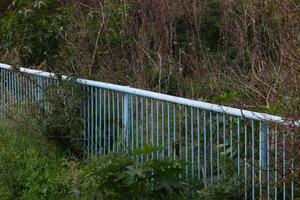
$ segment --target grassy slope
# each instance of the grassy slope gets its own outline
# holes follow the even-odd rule
[[[174,176],[174,170],[162,170],[167,168],[169,169],[170,163],[158,162],[150,162],[142,166],[135,165],[126,157],[110,157],[98,160],[92,160],[89,162],[77,162],[68,160],[66,154],[60,151],[55,145],[47,143],[40,135],[15,127],[8,127],[0,124],[0,200],[21,199],[28,200],[51,199],[59,200],[62,199],[78,199],[82,200],[93,199],[149,199],[218,199],[239,199],[235,187],[227,181],[223,184],[218,184],[210,188],[204,189],[199,184],[191,185],[191,192],[185,191],[185,183],[176,181],[177,179],[167,179],[166,177]],[[150,166],[155,172],[156,181],[153,187],[147,180],[152,176],[148,172]],[[155,190],[151,190],[154,186]]]
[[[18,130],[18,133],[0,124],[0,195],[1,199],[62,199],[65,193],[63,183],[64,173],[66,172],[66,168],[63,163],[64,159],[63,154],[56,149],[53,145],[44,143],[39,136],[27,132],[23,130]]]

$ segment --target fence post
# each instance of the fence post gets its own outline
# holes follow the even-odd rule
[[[4,96],[5,98],[4,89],[4,80],[3,73],[4,75],[4,70],[0,68],[0,116],[3,117],[4,117],[3,113],[4,111],[4,107],[3,109],[4,103]]]
[[[130,108],[130,102],[132,99],[130,94],[126,93],[124,93],[123,110],[123,137],[125,140],[125,145],[123,144],[126,148],[129,148],[130,128],[130,123],[131,125],[130,119],[131,121],[130,113],[132,112],[130,112],[132,108]]]
[[[38,90],[38,101],[42,101],[43,97],[43,77],[38,76],[40,77],[36,78],[38,79],[38,86],[37,84]]]
[[[265,122],[260,122],[260,126],[259,143],[259,175],[260,199],[264,198],[263,197],[263,186],[265,182],[266,178],[266,170],[267,150],[266,143],[267,123]]]

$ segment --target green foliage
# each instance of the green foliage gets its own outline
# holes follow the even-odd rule
[[[128,19],[128,13],[130,8],[128,4],[124,3],[111,2],[106,5],[107,13],[107,30],[105,34],[105,41],[110,47],[114,48],[119,47],[120,44],[126,39],[125,36],[124,22]]]
[[[51,62],[53,57],[57,56],[59,48],[59,38],[58,33],[62,26],[61,17],[53,9],[53,2],[50,0],[41,0],[37,1],[29,0],[17,0],[12,3],[6,11],[4,16],[0,17],[0,53],[8,50],[11,51],[17,51],[21,64],[28,65],[39,64],[45,61]]]
[[[58,75],[53,79],[49,79],[47,85],[43,85],[42,93],[43,99],[40,101],[29,103],[19,104],[10,106],[5,113],[5,117],[16,123],[19,130],[24,128],[34,130],[48,140],[53,142],[63,150],[68,152],[71,155],[77,157],[82,157],[84,153],[84,130],[83,132],[84,123],[82,113],[82,107],[87,94],[83,87],[75,81],[78,78],[70,77],[66,78]],[[19,74],[24,78],[27,78],[23,74]]]
[[[63,186],[63,177],[66,170],[64,166],[64,161],[63,154],[57,148],[43,140],[32,132],[23,131],[20,128],[17,133],[6,128],[2,125],[0,125],[0,196],[2,200],[19,199],[30,199],[34,200],[43,199],[62,199],[66,192]]]
[[[83,199],[185,199],[185,195],[184,190],[186,186],[184,182],[179,179],[179,174],[183,174],[184,172],[182,163],[175,161],[169,161],[159,160],[147,161],[143,163],[137,163],[128,155],[112,155],[101,159],[94,160],[84,167],[82,176],[78,186],[77,186],[76,191],[80,191],[81,197]]]
[[[6,200],[15,199],[81,199],[85,200],[94,199],[186,199],[240,199],[240,195],[242,191],[237,190],[235,183],[237,178],[233,173],[232,167],[228,167],[227,177],[218,184],[204,188],[203,182],[196,180],[188,182],[179,176],[185,177],[185,162],[178,161],[156,160],[140,162],[136,162],[135,156],[148,155],[160,149],[149,146],[144,149],[140,149],[131,154],[109,155],[102,158],[96,158],[82,162],[67,160],[64,153],[46,138],[39,134],[35,134],[27,129],[22,129],[18,126],[11,128],[1,125],[0,132],[0,198]]]
[[[82,156],[83,152],[83,121],[81,111],[84,99],[86,94],[82,87],[76,83],[76,78],[68,78],[67,80],[63,80],[61,76],[57,76],[57,81],[44,89],[44,94],[45,98],[42,103],[48,106],[49,110],[45,109],[39,117],[40,121],[40,124],[42,128],[41,132],[45,134],[49,138],[55,141],[65,149],[69,150],[71,154],[78,156]]]
[[[215,50],[219,47],[221,40],[221,5],[222,1],[218,0],[207,1],[207,6],[202,17],[203,17],[201,25],[202,25],[201,32],[202,38],[205,45],[209,50]]]
[[[227,92],[229,93],[225,93],[221,95],[213,97],[212,101],[218,103],[223,104],[229,104],[234,102],[239,98],[243,95],[242,94],[237,92]]]
[[[144,148],[136,150],[133,155],[128,154],[114,155],[110,155],[106,157],[98,159],[98,158],[93,159],[80,169],[80,179],[77,174],[75,177],[77,180],[73,187],[73,195],[80,199],[166,199],[240,199],[242,193],[237,188],[236,183],[237,179],[231,167],[228,167],[227,176],[214,186],[204,187],[203,181],[193,180],[187,181],[181,177],[185,177],[185,167],[187,163],[179,161],[157,160],[151,160],[142,162],[136,162],[134,157],[142,155],[146,156],[159,150],[153,146],[149,145]]]
[[[209,200],[220,199],[227,200],[242,199],[242,195],[237,186],[236,183],[237,178],[234,178],[230,177],[232,178],[227,178],[215,184],[211,185],[206,188],[197,191],[197,199]]]

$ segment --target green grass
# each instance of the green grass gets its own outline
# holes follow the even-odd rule
[[[17,132],[12,129],[0,124],[0,199],[6,200],[13,199],[63,199],[66,193],[64,185],[64,176],[67,168],[64,164],[64,154],[53,145],[49,144],[38,135],[24,130],[18,130]]]
[[[28,200],[53,199],[57,200],[64,199],[96,200],[127,199],[195,199],[240,199],[240,194],[238,193],[234,184],[236,180],[230,177],[221,183],[211,187],[204,188],[202,182],[188,182],[178,178],[179,174],[184,174],[184,164],[179,161],[173,161],[155,160],[142,163],[137,163],[132,159],[131,155],[113,155],[102,158],[98,158],[85,161],[74,160],[67,152],[68,149],[63,150],[54,143],[49,142],[44,135],[35,132],[27,128],[21,128],[20,124],[14,125],[9,127],[0,123],[0,200],[16,200],[20,199]],[[145,153],[143,148],[139,154]]]

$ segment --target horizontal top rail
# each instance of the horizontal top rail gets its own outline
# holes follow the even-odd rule
[[[124,86],[102,82],[78,78],[76,81],[80,84],[94,87],[116,91],[131,94],[150,98],[168,102],[192,107],[210,111],[226,114],[230,115],[249,119],[279,123],[294,124],[292,125],[300,126],[300,121],[290,121],[279,116],[271,115],[265,113],[261,113],[240,109],[219,105],[196,100],[187,99],[187,98],[178,97],[150,91],[134,88],[128,86]],[[52,73],[46,72],[39,70],[35,70],[21,67],[17,69],[20,71],[20,72],[37,76],[49,78],[54,78],[56,74]],[[12,71],[13,67],[9,65],[0,63],[0,68]],[[65,80],[68,79],[68,76],[63,75],[61,78]]]

